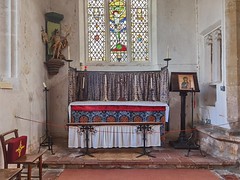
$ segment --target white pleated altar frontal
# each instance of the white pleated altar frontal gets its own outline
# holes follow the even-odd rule
[[[138,147],[142,147],[143,145],[143,133],[144,132],[136,130],[138,126],[130,125],[112,126],[114,125],[106,125],[102,126],[94,126],[94,128],[93,132],[89,132],[89,148],[117,148]],[[81,132],[80,127],[74,126],[70,126],[69,129],[69,136],[68,147],[71,148],[78,148],[78,147],[82,148],[86,147],[86,140],[85,133]],[[155,126],[151,126],[151,130],[150,131],[146,131],[146,147],[155,146],[161,146],[160,129],[161,125],[153,125]]]

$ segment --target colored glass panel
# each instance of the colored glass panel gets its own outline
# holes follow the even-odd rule
[[[127,25],[126,6],[126,1],[124,0],[113,0],[109,2],[109,13],[110,39],[110,49],[111,47],[110,54],[110,61],[113,62],[126,62],[127,60]]]
[[[88,30],[88,61],[102,61],[117,62],[140,61],[149,61],[149,12],[148,8],[149,4],[148,0],[88,0],[87,16]],[[108,2],[108,10],[106,11],[107,6],[106,2]],[[106,16],[110,20],[106,22]],[[130,7],[127,12],[127,8],[128,4]],[[130,25],[128,29],[127,27],[128,23]],[[106,55],[111,56],[106,58]],[[131,55],[131,58],[127,55]],[[126,13],[130,12],[129,15]],[[109,29],[105,28],[109,27]]]
[[[105,14],[104,0],[88,0],[88,8],[87,10],[88,16],[88,59],[91,61],[105,61],[106,41],[106,33],[105,28],[106,30],[105,22],[105,18],[104,14]]]
[[[148,4],[148,0],[132,0],[131,3],[131,35],[132,39],[131,43],[131,47],[132,61],[148,61],[149,59],[149,40],[148,42],[149,36],[149,23],[148,25],[149,19]]]

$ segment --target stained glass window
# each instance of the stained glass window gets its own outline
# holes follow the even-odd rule
[[[88,57],[90,61],[105,61],[106,59],[105,50],[106,52],[106,32],[105,19],[105,15],[104,17],[105,11],[104,0],[88,0],[88,53]]]
[[[89,61],[125,62],[138,61],[148,61],[149,59],[149,0],[88,0],[88,10],[87,8],[88,16],[88,31],[88,57]]]
[[[132,0],[131,3],[131,33],[132,39],[131,44],[132,60],[135,61],[146,61],[148,60],[149,52],[148,53],[149,46],[148,48],[149,43],[148,42],[149,36],[148,29],[149,31],[148,18],[148,4],[146,0]]]

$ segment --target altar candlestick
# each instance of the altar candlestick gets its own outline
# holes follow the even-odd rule
[[[83,68],[83,64],[84,63],[80,62],[80,71],[81,71],[85,70]]]
[[[85,82],[85,77],[83,77],[83,83],[82,86],[84,90]]]
[[[107,77],[105,73],[104,78],[104,101],[108,101],[107,94]]]
[[[46,88],[48,87],[46,85],[44,81],[43,83],[43,87]]]
[[[107,77],[108,76],[104,75],[104,81],[105,79],[104,84],[106,87],[107,85]]]
[[[69,45],[67,51],[68,49],[68,60],[72,59],[70,57],[70,47]]]
[[[152,76],[150,79],[150,87],[152,90],[153,87]]]
[[[134,84],[136,88],[137,85],[137,78],[135,74],[134,79]]]
[[[167,58],[169,58],[169,46],[167,46]]]

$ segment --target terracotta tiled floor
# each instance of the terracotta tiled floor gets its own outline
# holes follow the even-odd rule
[[[199,169],[79,169],[67,169],[60,175],[59,180],[79,180],[80,177],[81,179],[82,180],[144,180],[148,179],[157,180],[179,180],[177,179],[184,180],[219,180],[219,176],[213,172],[209,170]]]
[[[238,168],[234,168],[236,162],[227,161],[215,158],[207,154],[205,158],[200,154],[199,150],[192,150],[189,157],[186,157],[187,151],[186,149],[174,149],[170,147],[160,147],[150,148],[146,151],[151,151],[151,155],[155,156],[155,158],[144,155],[144,156],[137,158],[138,155],[142,152],[142,148],[125,148],[117,149],[119,148],[107,149],[90,149],[91,154],[95,157],[85,156],[76,157],[81,154],[86,149],[69,149],[67,146],[67,140],[60,142],[56,140],[54,143],[53,150],[55,154],[51,154],[51,151],[47,151],[44,155],[43,159],[44,163],[44,179],[54,179],[59,176],[63,169],[77,169],[82,168],[89,169],[112,168],[132,168],[136,169],[143,168],[170,168],[174,169],[179,168],[196,169],[210,169],[217,173],[215,174],[221,175],[221,178],[224,179],[222,175],[228,176],[236,174],[236,178],[238,176],[239,170]],[[230,168],[234,169],[231,173],[229,170]]]

